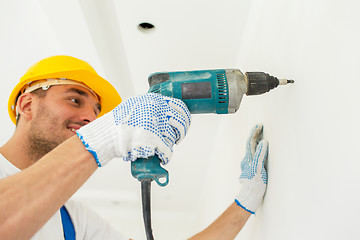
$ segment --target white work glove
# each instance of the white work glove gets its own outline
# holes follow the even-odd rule
[[[139,158],[147,158],[156,154],[165,165],[171,157],[173,150],[173,145],[180,142],[185,136],[190,125],[191,117],[189,110],[181,100],[160,95],[161,94],[148,93],[142,95],[130,98],[116,107],[110,112],[79,129],[76,133],[85,146],[87,150],[93,154],[99,167],[103,166],[111,159],[117,157],[121,158],[126,161],[133,161]]]
[[[268,151],[268,143],[266,140],[262,140],[263,125],[256,125],[252,130],[248,140],[246,150],[246,154],[244,158],[241,163],[241,168],[242,172],[240,176],[240,183],[242,183],[241,191],[236,197],[235,202],[240,206],[254,215],[256,211],[261,204],[264,196],[267,184],[267,173],[265,167],[265,160],[267,159]]]

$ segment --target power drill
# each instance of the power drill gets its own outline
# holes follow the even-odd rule
[[[279,79],[263,72],[248,72],[244,74],[239,69],[217,69],[215,70],[181,71],[177,72],[163,72],[151,74],[148,79],[150,87],[149,92],[157,93],[162,95],[180,99],[185,103],[192,114],[213,113],[222,114],[235,113],[239,108],[243,95],[259,95],[267,92],[275,88],[279,85],[284,85],[295,82],[293,80],[283,79]],[[131,172],[133,176],[141,182],[143,211],[145,227],[148,240],[153,240],[150,219],[150,193],[151,181],[155,180],[159,186],[167,186],[169,179],[167,170],[161,167],[159,158],[155,155],[147,159],[138,159],[131,163]]]

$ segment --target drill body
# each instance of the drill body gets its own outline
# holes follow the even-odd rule
[[[181,72],[155,73],[149,76],[149,83],[150,87],[149,92],[158,93],[167,96],[180,99],[186,104],[192,114],[207,113],[227,114],[236,112],[239,107],[242,97],[247,91],[247,86],[245,77],[239,70],[231,69],[228,70],[221,69],[217,70],[205,70]]]
[[[157,93],[162,95],[180,99],[185,103],[192,114],[200,114],[211,113],[222,114],[235,113],[239,108],[243,95],[259,95],[267,92],[279,85],[284,85],[288,83],[293,83],[293,80],[279,79],[262,72],[248,72],[244,74],[239,69],[217,69],[215,70],[203,70],[175,72],[164,72],[151,74],[148,79],[150,87],[149,92]],[[131,164],[131,172],[134,177],[140,181],[147,179],[155,180],[161,186],[166,186],[169,180],[167,171],[160,166],[160,161],[157,156],[146,159],[138,159]]]

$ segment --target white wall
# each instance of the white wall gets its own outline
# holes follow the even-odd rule
[[[282,86],[263,96],[245,97],[239,110],[234,116],[224,117],[216,136],[218,140],[218,150],[214,152],[206,181],[208,186],[199,205],[204,208],[200,220],[199,229],[207,224],[229,205],[240,186],[236,179],[240,174],[240,160],[244,154],[246,138],[253,125],[259,122],[264,124],[264,134],[271,144],[267,167],[269,176],[269,182],[263,206],[250,220],[236,239],[334,239],[358,239],[358,228],[360,208],[360,180],[359,176],[360,160],[358,155],[360,114],[359,109],[359,96],[360,82],[358,77],[360,62],[360,17],[358,13],[360,6],[359,1],[320,1],[254,0],[239,53],[238,65],[245,71],[258,70],[268,72],[278,77],[295,79],[295,84],[291,86]]]

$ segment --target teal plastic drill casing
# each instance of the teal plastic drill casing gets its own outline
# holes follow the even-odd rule
[[[174,72],[164,72],[151,74],[148,79],[150,87],[149,92],[157,93],[162,95],[180,99],[185,103],[192,114],[198,114],[211,113],[222,114],[233,113],[238,110],[242,97],[247,91],[247,85],[246,78],[238,69],[218,69],[216,70],[206,70]],[[140,181],[143,179],[148,179],[155,180],[161,186],[166,186],[169,180],[168,171],[161,167],[159,158],[155,155],[147,159],[138,159],[131,163],[131,172],[134,177]],[[164,178],[164,182],[159,180]]]
[[[158,93],[167,96],[180,99],[186,104],[192,114],[207,113],[213,113],[224,114],[228,113],[229,96],[228,89],[228,85],[225,70],[221,69],[222,70],[181,72],[157,73],[150,75],[149,80],[150,87],[149,92]]]

